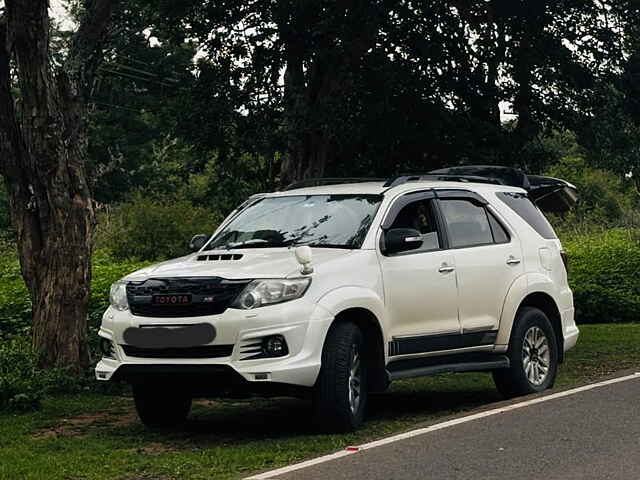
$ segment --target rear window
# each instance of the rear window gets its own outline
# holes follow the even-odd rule
[[[557,237],[552,227],[536,205],[530,200],[526,194],[515,192],[497,192],[497,197],[505,203],[533,228],[541,236],[546,239],[556,239]]]
[[[491,244],[493,243],[493,237],[486,211],[482,206],[478,206],[466,200],[448,199],[440,201],[440,206],[446,222],[450,238],[451,247],[456,248],[468,247]]]

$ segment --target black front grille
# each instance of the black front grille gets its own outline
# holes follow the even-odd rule
[[[126,355],[130,357],[149,358],[183,359],[194,358],[213,358],[226,357],[231,355],[233,349],[233,345],[218,345],[190,347],[172,348],[144,348],[128,345],[121,345]]]
[[[178,277],[176,278],[153,278],[142,281],[129,282],[126,287],[129,306],[133,315],[145,317],[168,318],[191,317],[222,314],[251,280],[228,280],[218,277]],[[153,304],[153,295],[191,295],[191,302],[186,304]]]
[[[130,304],[130,308],[133,315],[144,317],[169,318],[191,317],[222,314],[227,307],[220,304],[195,304],[175,306],[160,306],[149,304]]]

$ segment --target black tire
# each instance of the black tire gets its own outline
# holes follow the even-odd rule
[[[347,432],[355,430],[362,425],[368,397],[367,374],[367,367],[364,337],[358,326],[350,322],[342,322],[333,326],[329,331],[323,348],[321,369],[314,388],[313,403],[315,424],[320,430],[328,432]],[[351,397],[350,392],[350,382],[356,377],[351,377],[351,372],[354,348],[359,359],[359,396]],[[351,398],[358,398],[357,401],[351,402]]]
[[[558,345],[555,333],[551,324],[545,313],[534,307],[523,307],[517,313],[511,336],[507,354],[510,360],[510,368],[493,371],[494,381],[499,392],[507,398],[521,396],[541,392],[552,387],[555,381],[558,365]],[[529,348],[530,340],[536,338],[539,347]],[[540,331],[544,334],[546,343],[542,343]],[[544,364],[548,364],[546,372],[544,368]],[[544,345],[548,347],[548,356]]]
[[[137,412],[140,419],[146,426],[155,428],[162,427],[170,427],[182,424],[186,419],[190,411],[192,400],[191,396],[178,391],[174,391],[166,385],[162,387],[158,385],[134,384],[133,389],[134,399]]]

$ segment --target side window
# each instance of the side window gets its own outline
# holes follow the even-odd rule
[[[420,248],[410,251],[413,253],[435,250],[440,248],[440,243],[438,233],[436,219],[433,210],[432,200],[428,199],[424,200],[419,200],[409,204],[404,207],[399,211],[390,228],[391,229],[413,229],[420,232],[423,243]]]
[[[504,227],[495,217],[490,211],[487,211],[488,216],[495,243],[499,244],[504,243],[508,243],[510,240],[510,236],[508,232]]]
[[[558,238],[548,221],[534,203],[530,200],[526,194],[515,192],[497,192],[497,197],[514,211],[524,220],[541,236],[546,239],[553,239]]]
[[[474,204],[467,200],[451,199],[442,199],[439,204],[446,223],[450,238],[451,246],[453,248],[469,247],[473,246],[490,244],[494,243],[492,232],[487,213],[485,208]]]

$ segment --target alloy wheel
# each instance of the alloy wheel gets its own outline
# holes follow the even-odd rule
[[[359,409],[361,397],[361,373],[360,354],[358,346],[359,345],[353,344],[351,348],[350,363],[349,386],[349,403],[352,414],[356,415]]]
[[[522,352],[523,368],[528,381],[532,384],[538,386],[543,384],[548,375],[551,359],[551,353],[548,339],[544,331],[539,326],[534,326],[528,329],[524,337],[523,351]]]

